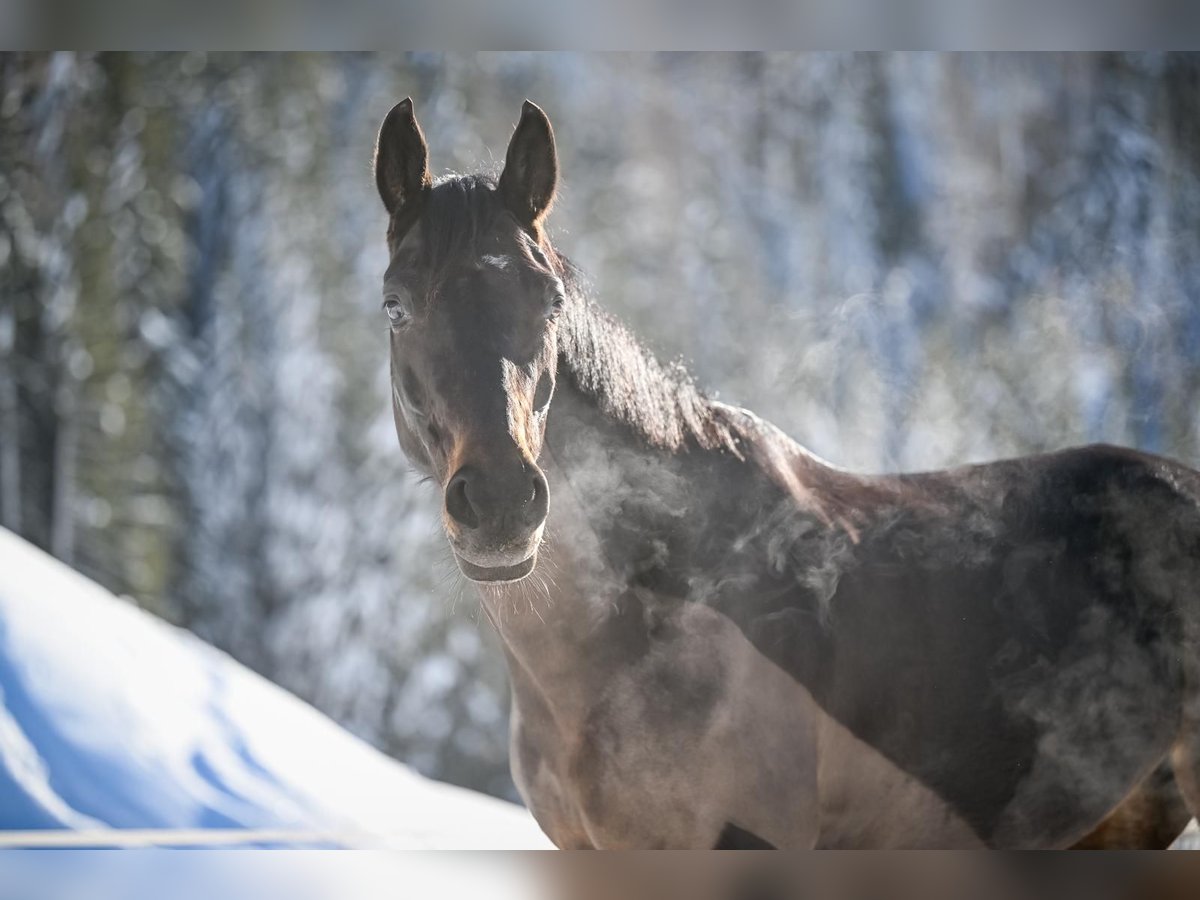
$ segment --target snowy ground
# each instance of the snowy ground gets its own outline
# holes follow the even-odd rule
[[[133,607],[6,531],[0,529],[0,830],[0,842],[12,846],[68,845],[101,847],[121,845],[494,849],[542,848],[550,845],[527,812],[509,803],[424,779],[360,741],[311,708],[194,637]]]

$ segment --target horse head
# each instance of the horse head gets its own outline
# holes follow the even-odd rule
[[[526,100],[499,179],[479,175],[432,178],[428,163],[428,148],[409,98],[393,107],[381,125],[375,152],[375,177],[388,217],[389,264],[383,280],[382,315],[390,334],[391,380],[394,417],[401,446],[411,462],[442,486],[442,524],[462,572],[473,581],[494,583],[520,580],[533,570],[544,531],[549,499],[546,478],[538,464],[557,370],[557,319],[565,303],[564,265],[547,241],[543,226],[556,192],[558,165],[552,126],[542,110]]]

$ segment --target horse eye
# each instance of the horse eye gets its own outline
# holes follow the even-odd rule
[[[548,313],[550,318],[555,318],[562,310],[565,304],[565,297],[562,293],[558,293],[552,299]]]
[[[396,294],[386,296],[383,306],[385,312],[391,324],[392,329],[396,330],[406,324],[409,317],[408,313],[400,299]]]

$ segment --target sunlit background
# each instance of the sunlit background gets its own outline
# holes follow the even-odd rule
[[[1200,59],[1191,56],[715,55],[7,55],[0,56],[0,522],[135,603],[195,631],[422,773],[508,797],[507,685],[497,643],[450,559],[437,525],[437,492],[410,475],[394,436],[386,380],[386,328],[379,308],[386,222],[369,169],[375,129],[394,101],[411,94],[430,145],[433,172],[495,170],[526,96],[541,104],[555,123],[564,184],[552,222],[552,238],[589,275],[594,294],[666,358],[679,358],[721,399],[750,407],[832,462],[859,470],[918,470],[1103,440],[1200,461]]]

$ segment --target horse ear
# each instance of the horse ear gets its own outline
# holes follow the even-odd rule
[[[508,208],[526,228],[536,229],[553,204],[558,178],[558,164],[553,130],[546,114],[536,105],[527,100],[523,104],[521,118],[510,141],[506,156],[505,166],[500,178],[498,188]]]
[[[419,198],[433,184],[428,165],[428,148],[423,134],[415,117],[411,98],[405,98],[392,108],[381,125],[375,149],[374,169],[378,191],[385,207],[390,215],[395,215],[406,205]]]

